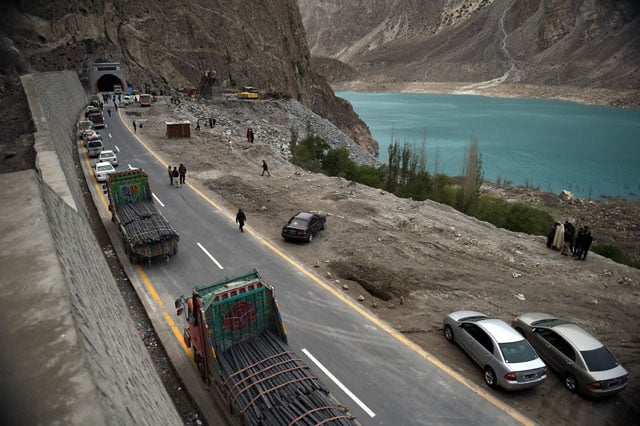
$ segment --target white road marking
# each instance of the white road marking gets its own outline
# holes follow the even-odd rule
[[[109,132],[108,134],[109,138],[112,138],[112,136]]]
[[[201,243],[198,242],[197,244],[200,249],[220,268],[218,269],[224,269],[222,265],[203,247]]]
[[[339,387],[359,406],[371,417],[375,417],[376,414],[370,409],[356,396],[344,385],[322,364],[310,353],[307,349],[303,348],[302,351],[312,361]]]
[[[159,204],[163,207],[165,207],[165,206],[161,201],[155,194],[156,193],[152,193],[152,195]],[[130,164],[129,167],[130,168],[131,168]]]
[[[120,151],[117,145],[114,145],[114,148],[117,153],[121,152]]]

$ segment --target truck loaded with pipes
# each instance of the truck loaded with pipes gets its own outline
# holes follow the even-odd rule
[[[112,219],[117,223],[122,237],[125,250],[131,263],[135,264],[145,260],[150,261],[157,257],[164,257],[168,260],[170,256],[177,254],[179,235],[173,227],[156,207],[153,201],[152,194],[148,181],[148,175],[140,169],[131,169],[126,171],[112,173],[107,180],[107,192]]]
[[[254,268],[247,274],[225,278],[213,284],[196,287],[189,299],[182,296],[175,302],[177,314],[185,318],[184,344],[192,350],[194,361],[204,382],[213,393],[230,423],[237,425],[359,425],[355,419],[344,406],[338,404],[326,387],[289,347],[285,330],[274,295],[274,290]]]

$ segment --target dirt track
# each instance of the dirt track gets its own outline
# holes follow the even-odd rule
[[[552,374],[544,384],[534,390],[516,393],[489,391],[539,424],[550,425],[590,424],[640,424],[640,418],[640,336],[637,325],[640,318],[640,270],[629,268],[590,253],[586,262],[577,261],[546,248],[544,238],[513,233],[470,218],[440,204],[400,199],[390,194],[341,179],[308,173],[283,160],[279,150],[257,137],[255,144],[249,144],[243,136],[246,121],[258,120],[254,106],[229,111],[215,106],[219,121],[229,125],[202,129],[189,139],[166,139],[164,122],[177,116],[174,107],[161,99],[148,110],[132,108],[121,112],[123,117],[133,113],[144,122],[144,131],[137,134],[171,164],[184,163],[188,167],[187,182],[198,187],[232,211],[241,206],[247,213],[249,226],[353,298],[364,296],[363,305],[470,380],[485,389],[480,370],[457,347],[447,344],[442,335],[442,319],[450,311],[471,308],[509,321],[518,314],[529,311],[540,311],[575,320],[601,339],[631,373],[630,387],[618,396],[601,401],[588,401],[565,390],[557,376]],[[310,244],[289,244],[282,241],[279,231],[290,215],[299,210],[321,210],[328,213],[328,227]],[[272,177],[260,176],[263,158],[269,165]],[[234,153],[228,153],[227,139],[233,140]],[[578,211],[588,206],[577,204],[569,207]],[[636,209],[629,217],[632,222],[639,217]],[[507,191],[504,196],[524,197]]]

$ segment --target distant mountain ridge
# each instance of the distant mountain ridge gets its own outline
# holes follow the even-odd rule
[[[390,82],[485,82],[551,85],[565,85],[617,89],[640,89],[640,2],[636,0],[473,0],[424,1],[418,0],[364,0],[356,2],[343,2],[339,0],[297,0],[306,30],[311,53],[316,58],[333,58],[345,63],[348,67],[329,66],[326,60],[317,62],[325,65],[320,69],[329,80],[356,78]]]
[[[93,90],[89,77],[90,65],[96,61],[114,61],[122,64],[127,80],[140,89],[168,90],[198,88],[203,75],[210,70],[215,77],[215,85],[231,90],[251,84],[262,91],[296,99],[318,114],[331,121],[344,132],[371,152],[377,152],[377,145],[366,126],[347,102],[335,97],[325,78],[312,71],[305,32],[295,0],[266,0],[258,2],[250,0],[193,0],[186,2],[175,0],[114,0],[89,2],[76,0],[41,1],[37,0],[10,0],[0,2],[0,50],[3,60],[0,64],[0,76],[32,71],[72,70],[77,72],[88,90]]]

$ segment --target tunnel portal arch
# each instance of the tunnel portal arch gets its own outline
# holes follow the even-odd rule
[[[93,89],[97,92],[112,92],[115,85],[120,85],[122,89],[122,92],[125,92],[126,87],[126,82],[120,63],[114,62],[104,62],[100,63],[94,63],[92,67],[91,80]]]

